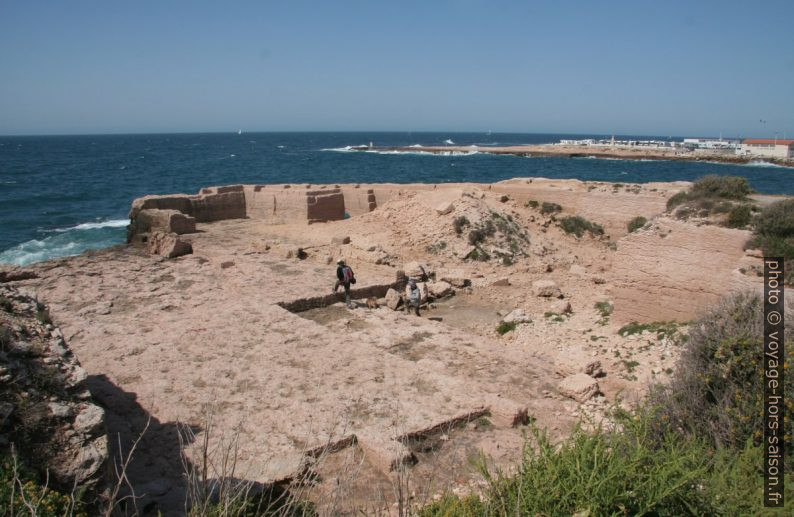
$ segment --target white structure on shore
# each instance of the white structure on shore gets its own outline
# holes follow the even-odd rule
[[[558,145],[581,146],[604,147],[637,147],[660,148],[676,148],[681,146],[682,142],[661,140],[617,140],[613,137],[610,139],[586,139],[576,140],[564,139],[559,141]]]
[[[709,138],[685,138],[683,142],[684,147],[695,149],[722,150],[735,150],[739,149],[741,142],[738,140],[725,140],[721,138],[717,139]]]
[[[778,139],[745,139],[736,153],[743,156],[753,156],[769,158],[794,158],[794,140]]]

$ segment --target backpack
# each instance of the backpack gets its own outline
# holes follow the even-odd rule
[[[343,281],[344,283],[348,283],[355,284],[356,282],[353,271],[349,266],[345,266],[343,269]]]

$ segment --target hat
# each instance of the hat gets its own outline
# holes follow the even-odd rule
[[[344,265],[344,263],[345,263],[343,259],[339,259],[337,262],[338,265]]]

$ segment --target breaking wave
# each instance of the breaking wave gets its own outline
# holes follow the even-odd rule
[[[432,152],[419,150],[424,147],[418,143],[407,147],[413,148],[418,150],[413,150],[396,149],[388,150],[370,149],[365,146],[346,146],[338,148],[329,148],[323,149],[320,151],[339,152],[366,153],[384,155],[412,155],[435,156],[468,156],[480,154],[472,145],[472,151],[446,151]]]
[[[32,263],[59,257],[78,255],[88,250],[104,248],[123,243],[125,239],[125,233],[123,229],[130,223],[127,219],[84,223],[68,228],[60,228],[42,231],[51,234],[41,239],[33,239],[19,244],[0,253],[0,263],[23,266]]]
[[[789,166],[782,165],[770,162],[762,161],[751,161],[743,165],[750,167],[775,168],[794,168]]]

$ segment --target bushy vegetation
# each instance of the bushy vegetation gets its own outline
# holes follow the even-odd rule
[[[668,387],[656,390],[649,399],[657,414],[656,434],[661,435],[664,429],[673,428],[686,435],[705,439],[713,446],[740,448],[749,440],[759,443],[763,427],[762,402],[763,388],[763,301],[758,295],[743,294],[727,300],[690,327],[688,342],[682,353],[676,372]],[[786,353],[788,365],[794,358],[794,345],[790,336],[794,329],[794,318],[788,313]],[[794,401],[794,384],[789,380],[786,386],[786,411],[791,412]],[[794,452],[789,447],[786,452],[787,469],[794,467]],[[793,421],[788,419],[786,433],[790,441]]]
[[[495,330],[501,335],[503,335],[514,330],[517,326],[517,322],[509,322],[501,321]]]
[[[556,203],[550,202],[543,202],[540,209],[541,213],[545,215],[557,213],[562,211],[562,206]]]
[[[681,333],[679,329],[680,325],[675,322],[654,322],[641,324],[636,322],[632,322],[623,326],[618,330],[618,334],[624,338],[630,335],[639,334],[646,331],[656,334],[658,340],[668,338],[676,338],[683,342],[688,341],[688,336]]]
[[[747,204],[740,204],[732,207],[728,213],[726,225],[731,228],[743,228],[750,224],[752,217],[752,212],[751,205]]]
[[[794,199],[787,199],[770,205],[762,210],[753,222],[754,230],[754,236],[748,244],[749,247],[760,248],[766,257],[783,257],[785,261],[786,283],[794,286]]]
[[[9,299],[4,296],[0,296],[0,309],[4,311],[9,313],[13,312],[13,304],[10,299]]]
[[[10,454],[6,453],[0,456],[0,515],[34,515],[42,517],[58,517],[68,515],[78,517],[87,515],[79,501],[69,495],[61,493],[49,487],[46,479],[39,479],[32,470],[22,465]]]
[[[464,227],[466,227],[470,225],[469,219],[464,216],[457,216],[453,221],[453,226],[454,230],[457,235],[461,235]]]
[[[628,232],[631,233],[635,231],[644,227],[647,222],[646,218],[642,216],[638,216],[628,221],[627,226]]]
[[[727,300],[692,326],[679,367],[668,387],[656,387],[647,404],[630,411],[616,411],[613,416],[619,426],[587,432],[578,427],[571,436],[555,446],[542,431],[532,429],[533,440],[527,442],[520,465],[515,473],[491,472],[483,461],[478,465],[488,484],[481,496],[445,497],[418,512],[425,517],[447,516],[526,515],[636,515],[659,516],[696,515],[791,515],[794,510],[794,468],[791,449],[786,453],[785,507],[777,510],[763,507],[762,449],[758,442],[762,425],[762,300],[754,295],[743,295]],[[786,387],[787,411],[794,396],[790,380]],[[794,329],[794,317],[786,321],[789,337]],[[792,425],[789,419],[786,439],[790,444]],[[791,361],[793,342],[785,343]],[[651,324],[666,329],[670,324]],[[636,324],[628,330],[641,331]]]
[[[602,226],[596,223],[590,221],[580,216],[575,215],[562,218],[559,223],[563,231],[568,234],[573,234],[581,238],[585,232],[589,232],[593,236],[599,236],[604,234],[604,230]]]
[[[539,207],[539,202],[535,200],[528,200],[526,204],[526,206],[531,208],[535,208],[535,209]]]
[[[738,176],[707,175],[695,181],[689,193],[689,198],[718,198],[736,200],[745,200],[747,196],[753,192],[746,178]]]
[[[672,211],[677,218],[684,219],[695,216],[704,217],[720,214],[729,214],[720,223],[733,228],[742,228],[750,224],[755,207],[751,204],[746,202],[749,196],[753,191],[745,178],[736,176],[707,175],[695,181],[689,191],[680,191],[667,200],[667,211]]]

